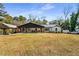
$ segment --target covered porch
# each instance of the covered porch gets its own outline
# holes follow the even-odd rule
[[[20,31],[19,32],[27,33],[31,32],[35,32],[33,33],[38,32],[44,32],[45,30],[44,26],[33,23],[29,23],[19,26],[18,27]]]

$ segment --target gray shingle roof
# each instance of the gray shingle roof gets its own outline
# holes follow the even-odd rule
[[[46,25],[42,25],[42,26],[47,27],[54,27],[58,25],[54,24],[52,25],[50,24]]]

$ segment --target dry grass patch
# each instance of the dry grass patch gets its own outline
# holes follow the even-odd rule
[[[78,48],[79,44],[79,35],[65,34],[58,33],[60,34],[54,33],[30,33],[26,34],[21,34],[7,35],[1,35],[0,38],[0,55],[15,55],[13,56],[22,55],[20,56],[24,55],[22,56],[27,55],[31,55],[29,56],[35,55],[37,56],[42,55],[40,56],[47,55],[45,56],[51,55],[49,56],[54,55],[79,55],[79,46]]]

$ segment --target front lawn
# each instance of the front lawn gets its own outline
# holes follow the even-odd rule
[[[0,55],[10,55],[8,56],[15,55],[13,56],[22,55],[20,56],[24,55],[22,56],[27,55],[32,55],[37,56],[42,55],[40,56],[46,55],[44,56],[50,55],[48,56],[55,55],[79,55],[79,35],[73,34],[65,34],[57,33],[59,34],[55,33],[30,33],[26,34],[27,33],[23,34],[19,34],[7,35],[0,35]]]

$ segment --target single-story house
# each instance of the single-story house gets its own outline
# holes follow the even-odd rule
[[[17,27],[20,29],[19,32],[61,32],[61,27],[57,25],[47,25],[49,24],[45,25],[41,25],[29,22],[29,23],[24,24]]]
[[[3,31],[3,35],[4,34],[8,33],[5,31],[8,29],[12,29],[14,31],[12,32],[19,33],[23,33],[36,32],[61,32],[62,30],[60,26],[53,24],[55,25],[48,25],[50,24],[44,25],[37,24],[30,22],[22,25],[17,26],[9,24],[4,23],[0,23],[0,29],[4,30]]]

